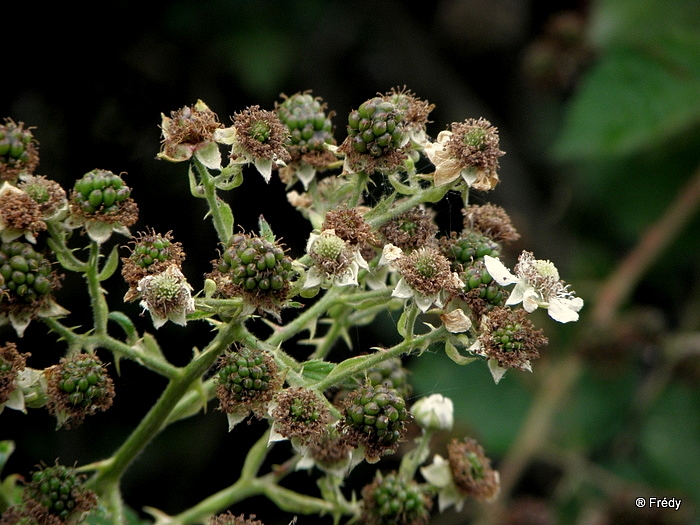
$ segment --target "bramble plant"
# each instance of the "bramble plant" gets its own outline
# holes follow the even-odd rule
[[[233,432],[252,431],[239,423],[254,418],[267,421],[268,428],[247,452],[237,481],[172,517],[152,507],[146,510],[158,524],[260,524],[253,516],[236,516],[228,509],[247,498],[262,495],[291,515],[331,515],[336,522],[419,525],[453,505],[459,510],[471,498],[487,502],[499,497],[499,476],[483,448],[470,436],[453,436],[447,450],[430,451],[432,435],[453,430],[453,402],[437,393],[415,400],[401,358],[442,350],[459,366],[482,362],[497,384],[509,368],[531,372],[547,339],[528,315],[540,307],[561,324],[576,321],[583,302],[561,279],[554,264],[523,251],[512,273],[500,259],[504,245],[520,238],[506,211],[497,205],[470,203],[470,193],[491,191],[499,182],[499,141],[497,129],[483,118],[453,123],[432,142],[425,129],[433,106],[405,89],[394,89],[365,101],[347,117],[347,138],[338,143],[325,102],[307,92],[282,97],[271,111],[253,105],[235,114],[228,128],[203,101],[162,116],[160,159],[186,165],[192,197],[204,200],[219,242],[218,257],[199,277],[182,272],[187,249],[170,232],[130,231],[138,221],[137,187],[130,188],[122,175],[96,168],[65,189],[36,171],[39,147],[29,128],[8,118],[0,129],[0,324],[11,325],[18,339],[0,347],[0,407],[26,412],[45,406],[64,430],[77,426],[96,413],[109,409],[117,392],[107,364],[129,359],[169,381],[156,402],[113,455],[90,465],[40,467],[21,484],[11,475],[2,486],[3,524],[128,523],[133,519],[121,495],[122,477],[134,460],[164,427],[218,404]],[[294,259],[261,212],[258,231],[239,229],[226,194],[245,189],[244,179],[256,171],[268,182],[275,172],[286,185],[288,201],[309,223],[305,254]],[[126,285],[125,302],[137,301],[159,330],[171,321],[179,331],[194,323],[208,323],[213,334],[183,367],[172,365],[153,332],[140,333],[126,313],[109,308],[102,283],[119,270]],[[359,348],[353,357],[333,363],[331,351],[337,345],[350,344],[350,329],[369,324],[386,311],[395,312],[398,343],[390,347]],[[73,327],[64,321],[71,315],[61,304],[61,277],[68,271],[84,276],[94,326]],[[30,353],[22,353],[22,335],[38,323],[45,323],[64,350],[59,362],[43,370],[32,369]],[[459,192],[463,201],[463,227],[459,231],[439,232],[435,205],[450,192]],[[320,494],[304,494],[281,484],[285,476],[297,469],[309,469],[317,476]],[[350,471],[363,461],[376,465],[376,475],[366,487],[346,486]],[[268,452],[279,441],[289,441],[285,464],[263,471]],[[399,469],[385,470],[381,460],[398,452],[401,445]],[[107,250],[107,240],[120,236],[128,240]],[[415,442],[406,437],[412,424],[417,427]],[[3,442],[5,460],[14,445]]]

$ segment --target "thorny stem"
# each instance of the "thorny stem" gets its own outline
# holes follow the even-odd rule
[[[223,326],[205,350],[180,371],[176,377],[172,378],[159,399],[142,421],[110,459],[101,467],[89,482],[99,494],[107,493],[117,486],[123,473],[135,458],[162,429],[179,400],[185,395],[192,384],[213,364],[225,347],[239,336],[239,325],[229,324]]]
[[[229,206],[221,201],[216,192],[216,187],[213,178],[204,164],[193,156],[193,162],[196,169],[200,176],[200,180],[204,191],[204,195],[207,201],[209,209],[208,213],[212,216],[212,220],[219,239],[224,244],[228,243],[232,235],[233,219],[229,226],[224,219],[221,208]]]

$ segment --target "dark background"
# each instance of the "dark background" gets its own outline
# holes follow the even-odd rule
[[[104,2],[73,12],[54,7],[43,10],[27,6],[8,8],[0,113],[33,127],[40,144],[41,162],[37,172],[71,188],[74,180],[96,167],[123,173],[140,208],[140,221],[131,230],[171,231],[188,254],[184,269],[196,290],[216,253],[214,230],[203,219],[205,204],[189,197],[186,166],[155,160],[160,141],[160,115],[203,99],[226,125],[234,113],[253,103],[270,110],[281,95],[310,89],[333,109],[338,143],[344,138],[346,114],[376,93],[405,85],[421,98],[436,105],[428,131],[433,138],[451,122],[484,116],[499,128],[504,156],[501,162],[501,184],[492,194],[476,198],[505,205],[523,236],[523,244],[543,258],[555,258],[558,266],[588,269],[590,278],[610,267],[610,260],[627,249],[629,238],[609,228],[609,214],[601,209],[594,213],[571,192],[572,173],[553,162],[546,152],[560,129],[563,110],[588,62],[575,63],[571,76],[534,76],[525,59],[553,14],[570,9],[585,21],[587,2],[542,2],[522,0],[446,0],[408,5],[405,1],[222,1],[197,2]],[[158,437],[127,473],[123,489],[126,501],[136,509],[148,504],[174,514],[224,485],[235,473],[248,445],[241,434],[227,434],[224,415],[211,410],[208,415],[178,423]],[[164,380],[123,361],[114,408],[87,421],[80,429],[54,431],[55,421],[47,414],[33,410],[29,416],[6,411],[0,419],[0,439],[16,439],[18,446],[5,471],[25,473],[39,462],[87,463],[110,454],[146,412],[164,385]],[[253,230],[262,211],[296,256],[303,249],[309,226],[286,204],[284,186],[274,177],[268,186],[257,173],[248,170],[243,187],[229,197],[238,225]],[[40,323],[34,323],[21,341],[6,327],[0,329],[0,339],[17,340],[20,350],[33,353],[28,365],[38,368],[58,362],[63,349]],[[186,338],[180,328],[167,325],[157,334],[168,358],[178,365],[187,362],[193,346],[209,340],[206,326],[188,326]],[[73,324],[89,324],[82,280],[68,276],[57,299],[70,310]],[[583,264],[573,260],[582,241],[593,235],[607,248],[603,259]],[[117,276],[106,282],[112,306],[137,316],[139,308],[120,302],[126,287]],[[256,513],[268,523],[287,523],[290,516],[275,517],[263,499],[237,509]],[[460,203],[450,198],[444,210],[444,226],[458,228]],[[138,327],[152,331],[145,317]]]

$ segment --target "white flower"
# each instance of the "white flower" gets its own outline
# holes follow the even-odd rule
[[[549,260],[536,260],[531,252],[524,252],[520,255],[515,276],[508,270],[500,260],[487,255],[484,258],[485,265],[489,273],[499,285],[504,286],[512,284],[516,285],[506,302],[507,306],[522,303],[524,308],[529,314],[538,308],[548,309],[548,314],[555,320],[564,323],[578,321],[580,311],[584,303],[582,299],[574,296],[574,292],[570,291],[560,278],[558,270]]]
[[[432,485],[438,488],[438,506],[441,513],[446,509],[453,505],[458,512],[462,510],[467,496],[461,494],[454,481],[449,462],[438,454],[436,454],[431,465],[420,468],[421,473],[426,480]]]
[[[304,288],[312,288],[319,286],[326,288],[332,285],[345,286],[358,285],[357,277],[360,268],[368,269],[368,264],[360,253],[359,248],[352,248],[342,239],[336,235],[334,230],[330,229],[317,233],[311,233],[307,245],[306,251],[314,259],[315,263],[307,273]]]
[[[140,303],[141,307],[150,312],[155,328],[159,328],[169,320],[181,326],[186,326],[186,314],[194,311],[194,300],[191,295],[192,288],[176,265],[171,265],[164,271],[155,275],[148,275],[139,281],[137,288],[143,299]]]
[[[452,400],[439,394],[433,394],[419,400],[412,406],[411,411],[417,423],[426,430],[451,430],[454,424],[453,405]]]

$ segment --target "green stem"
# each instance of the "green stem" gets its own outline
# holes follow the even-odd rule
[[[215,181],[204,164],[193,156],[193,162],[198,174],[200,175],[200,179],[206,200],[209,206],[209,214],[211,215],[213,223],[219,239],[222,244],[227,244],[232,236],[233,230],[233,216],[229,206],[220,199],[217,195]],[[231,215],[230,225],[223,217],[222,209],[226,209]]]
[[[415,194],[404,200],[400,200],[390,209],[382,213],[374,214],[372,209],[365,216],[366,221],[375,229],[412,208],[418,205],[429,202],[436,202],[443,198],[449,189],[449,185],[438,187],[429,187],[419,191]]]
[[[203,500],[196,505],[172,518],[174,524],[196,523],[236,503],[252,496],[262,494],[262,486],[256,482],[256,476],[266,457],[269,450],[268,445],[269,433],[268,429],[248,451],[241,473],[240,477],[236,482]]]
[[[348,359],[341,363],[336,367],[323,379],[314,384],[308,387],[318,391],[323,391],[328,388],[341,382],[345,379],[358,375],[386,360],[391,358],[410,353],[415,350],[423,351],[429,346],[434,343],[444,339],[448,334],[444,326],[441,326],[424,334],[415,337],[411,340],[405,340],[386,350],[381,350],[369,355],[356,357]]]
[[[266,341],[267,345],[277,346],[294,336],[305,329],[307,329],[337,301],[339,296],[344,293],[346,287],[332,287],[321,298],[303,313],[283,327],[275,331]]]
[[[224,325],[215,337],[203,352],[189,363],[177,376],[172,378],[159,399],[143,419],[138,426],[104,466],[99,470],[91,481],[92,485],[100,495],[108,492],[118,485],[120,478],[134,459],[163,428],[173,410],[195,380],[199,378],[215,361],[226,346],[240,336],[239,325]]]
[[[417,438],[417,446],[403,457],[399,470],[399,475],[402,480],[409,481],[414,479],[416,472],[419,467],[427,458],[429,451],[430,442],[433,434],[433,430],[425,429],[420,438]]]
[[[90,297],[95,333],[101,335],[106,335],[109,310],[99,278],[99,270],[100,248],[97,242],[91,240],[90,247],[90,253],[86,270],[85,275],[88,285],[88,292]]]

